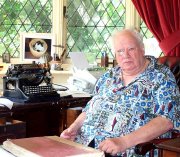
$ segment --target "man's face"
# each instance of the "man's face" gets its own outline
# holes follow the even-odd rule
[[[117,62],[118,64],[123,70],[124,71],[128,72],[132,72],[137,70],[142,67],[142,65],[144,62],[144,53],[143,49],[141,49],[140,45],[139,45],[135,39],[135,38],[128,34],[121,34],[120,36],[116,36],[116,39],[114,41],[114,49],[116,57]]]

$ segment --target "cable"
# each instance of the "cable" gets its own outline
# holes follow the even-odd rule
[[[58,84],[51,83],[53,84],[51,85],[56,85],[57,86],[64,87],[60,89],[55,89],[58,91],[64,91],[69,90],[69,88],[65,86]]]

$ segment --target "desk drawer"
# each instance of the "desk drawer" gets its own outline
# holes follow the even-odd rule
[[[26,137],[26,123],[18,120],[11,119],[1,118],[0,121],[0,143],[1,143],[5,140],[9,138],[22,138]]]

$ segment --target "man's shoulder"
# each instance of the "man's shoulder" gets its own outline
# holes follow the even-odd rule
[[[156,58],[152,56],[146,56],[146,58],[150,60],[150,70],[157,73],[165,73],[163,74],[168,73],[172,73],[169,67],[166,65],[159,62],[158,63],[158,58]]]

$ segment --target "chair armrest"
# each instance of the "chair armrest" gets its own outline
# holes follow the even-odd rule
[[[151,141],[139,144],[135,146],[135,153],[138,155],[144,155],[148,152],[157,148],[156,145],[162,142],[172,139],[173,138],[166,138],[162,139],[155,139]]]
[[[149,142],[145,142],[147,143],[142,143],[135,146],[135,153],[139,155],[144,155],[151,150],[155,149],[156,147],[153,143]]]

